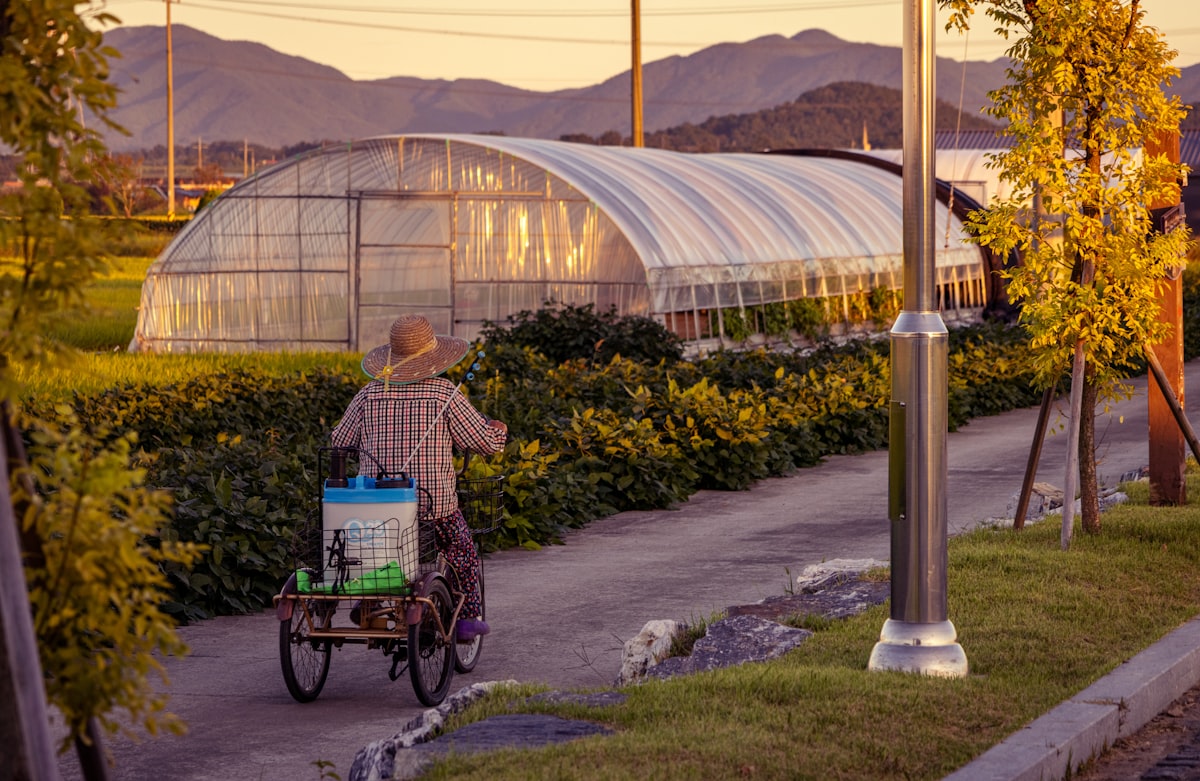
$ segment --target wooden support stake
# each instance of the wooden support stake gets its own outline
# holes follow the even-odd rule
[[[1027,464],[1022,486],[1013,520],[1013,528],[1019,530],[1023,528],[1034,483],[1047,428],[1050,410],[1052,406],[1054,397],[1054,387],[1049,387],[1044,392],[1033,441]]]
[[[1155,378],[1157,385],[1177,424],[1181,435],[1186,441],[1198,463],[1200,463],[1200,443],[1179,401],[1176,397],[1166,374],[1153,349],[1147,346],[1144,350],[1152,376]]]

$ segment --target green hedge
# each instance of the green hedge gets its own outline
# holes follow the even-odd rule
[[[164,607],[184,620],[258,609],[270,603],[293,564],[286,544],[297,525],[312,509],[317,450],[357,389],[358,377],[323,374],[269,375],[253,373],[203,376],[185,385],[156,386],[150,383],[114,389],[93,397],[75,397],[71,405],[82,421],[92,421],[93,433],[110,439],[124,432],[136,433],[139,449],[134,463],[147,471],[147,485],[171,491],[175,501],[174,522],[168,536],[209,546],[206,556],[191,572],[170,571],[176,599]],[[30,414],[54,420],[55,410],[27,404]]]
[[[488,345],[481,375],[466,388],[474,403],[490,415],[507,421],[514,438],[501,458],[471,460],[472,474],[506,473],[506,525],[483,542],[486,547],[537,546],[558,541],[566,530],[622,510],[670,507],[700,489],[741,490],[761,479],[817,463],[828,454],[860,452],[887,446],[888,340],[824,345],[806,354],[721,352],[693,362],[659,354],[656,361],[613,355],[603,362],[593,353],[557,364],[518,339]],[[189,383],[160,387],[148,382],[71,401],[81,420],[102,421],[111,433],[136,432],[149,485],[169,490],[175,497],[174,537],[211,546],[203,561],[192,572],[171,571],[176,599],[166,607],[184,619],[252,611],[267,606],[293,567],[289,543],[295,528],[315,511],[317,450],[361,383],[361,377],[329,371],[281,376],[253,373],[201,377]],[[1037,403],[1019,331],[995,325],[952,330],[950,361],[950,425],[957,428],[973,417]],[[48,402],[33,413],[52,420],[55,413]]]

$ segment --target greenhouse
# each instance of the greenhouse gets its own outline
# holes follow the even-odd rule
[[[371,138],[315,151],[265,169],[227,191],[197,215],[153,263],[145,281],[132,349],[157,351],[362,350],[383,342],[392,319],[405,311],[425,314],[439,332],[474,338],[487,321],[504,324],[507,316],[555,302],[654,318],[694,344],[726,344],[747,339],[745,333],[729,334],[730,314],[760,333],[779,332],[779,318],[766,316],[791,302],[817,298],[825,308],[850,316],[854,297],[900,287],[902,278],[902,181],[895,173],[851,159],[772,154],[696,154],[493,136],[420,134]],[[985,304],[985,265],[978,247],[967,244],[960,219],[938,204],[936,275],[942,309],[974,313]]]

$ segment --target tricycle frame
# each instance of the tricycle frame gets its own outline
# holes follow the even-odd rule
[[[348,579],[344,543],[335,534],[328,546],[323,532],[324,494],[318,493],[316,511],[298,532],[294,553],[299,566],[273,600],[280,623],[280,651],[282,674],[290,694],[300,703],[316,700],[327,678],[332,650],[347,645],[365,645],[368,650],[379,650],[393,661],[388,675],[394,682],[408,669],[415,693],[424,705],[440,705],[449,689],[454,672],[471,672],[480,658],[483,637],[479,635],[467,643],[456,642],[456,624],[466,602],[457,573],[435,549],[427,512],[417,511],[417,533],[408,543],[418,549],[419,572],[404,593],[314,593],[300,587],[300,575],[317,576],[309,564],[326,560],[326,571],[335,571],[336,592]],[[466,478],[467,457],[457,485],[460,505],[474,536],[497,530],[503,518],[503,475]],[[370,455],[353,448],[321,448],[318,452],[317,478],[319,486],[326,486],[325,464],[331,464],[331,483],[345,487],[347,461]],[[477,573],[481,602],[485,596],[482,558]],[[390,476],[380,472],[376,479],[407,480],[403,475]],[[349,617],[349,623],[336,621],[340,614]],[[314,529],[321,543],[313,546]]]

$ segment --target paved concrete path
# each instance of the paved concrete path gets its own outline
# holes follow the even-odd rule
[[[621,645],[651,619],[709,617],[715,610],[783,593],[790,577],[808,565],[835,558],[889,558],[886,451],[838,457],[788,477],[763,481],[745,493],[701,492],[676,510],[624,513],[598,521],[541,551],[509,550],[486,558],[488,617],[494,628],[475,673],[455,677],[451,691],[479,681],[511,679],[562,688],[610,686],[619,670]],[[328,682],[316,703],[295,704],[284,687],[278,662],[278,625],[272,613],[210,620],[181,630],[193,654],[169,661],[171,708],[191,725],[187,736],[108,740],[118,766],[111,778],[127,781],[226,781],[231,778],[288,781],[319,778],[315,760],[327,761],[345,779],[355,753],[368,742],[393,735],[421,710],[406,676],[392,683],[384,656],[355,646],[335,651]],[[1004,514],[1020,487],[1038,410],[1028,409],[977,420],[949,436],[948,515],[952,533]],[[1101,480],[1109,484],[1148,463],[1145,381],[1134,398],[1116,406],[1098,422]],[[1062,486],[1066,435],[1048,436],[1037,479]],[[80,778],[73,754],[62,760],[64,779]],[[1200,361],[1187,366],[1188,385],[1200,388]]]

